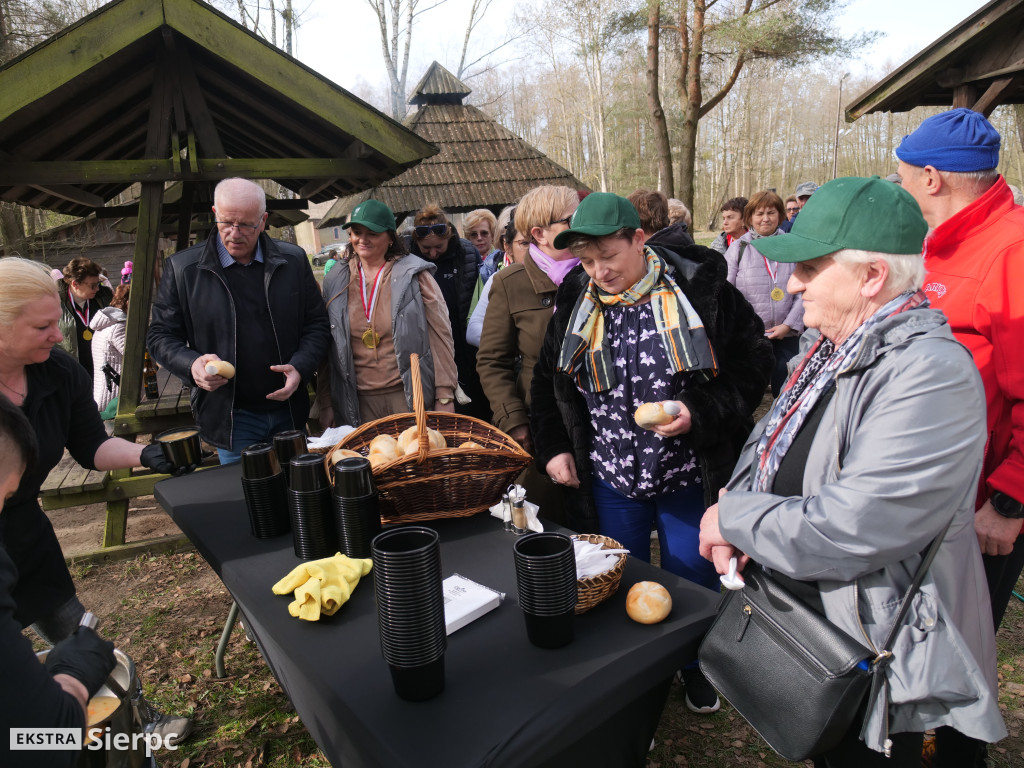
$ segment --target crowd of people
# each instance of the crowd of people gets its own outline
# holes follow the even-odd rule
[[[1006,734],[996,701],[995,633],[1024,562],[1024,370],[1013,350],[1024,325],[1024,212],[997,171],[1000,138],[982,114],[959,108],[927,119],[896,148],[899,175],[802,183],[785,199],[769,188],[721,204],[722,231],[708,247],[695,244],[686,206],[649,189],[622,196],[541,185],[504,210],[469,212],[461,234],[445,210],[425,204],[404,232],[390,207],[372,198],[356,206],[345,226],[350,237],[319,286],[303,249],[268,237],[265,193],[252,181],[228,178],[215,188],[216,229],[208,239],[167,258],[153,308],[146,343],[155,361],[195,388],[192,408],[203,438],[229,464],[249,445],[306,425],[314,391],[322,426],[355,425],[412,409],[410,355],[418,353],[427,407],[482,418],[509,434],[536,458],[519,480],[547,520],[618,539],[635,557],[650,560],[652,529],[659,539],[661,568],[714,590],[734,557],[741,568],[763,568],[828,620],[875,648],[930,541],[945,536],[893,649],[885,686],[872,690],[840,746],[814,758],[818,767],[919,764],[924,732],[935,729],[935,766],[981,766],[987,746]],[[41,483],[66,446],[83,466],[167,468],[150,449],[107,436],[99,413],[117,393],[103,372],[120,365],[128,285],[105,291],[95,263],[74,259],[55,282],[46,270],[17,258],[0,262],[0,386],[16,412],[0,411],[0,446],[8,457],[0,566],[0,642],[15,644],[15,628],[33,624],[44,637],[67,644],[83,614],[52,529],[35,500]],[[720,708],[718,696],[693,662],[679,670],[689,709],[706,715]],[[662,403],[668,416],[659,424],[637,425],[633,413],[644,403]],[[81,699],[79,687],[54,676],[48,696]],[[85,635],[86,659],[109,661],[98,641]],[[233,379],[206,371],[214,359],[234,364]],[[773,405],[755,427],[752,416],[769,389]],[[93,669],[77,678],[88,691]]]

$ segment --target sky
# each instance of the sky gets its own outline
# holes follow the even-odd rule
[[[296,0],[297,9],[309,4],[300,17],[297,57],[307,65],[339,85],[359,95],[385,88],[387,81],[376,18],[366,0]],[[871,30],[883,31],[886,35],[845,68],[855,78],[880,69],[885,62],[901,63],[985,4],[984,0],[851,0],[836,22],[839,31],[845,34]],[[416,84],[432,61],[436,60],[453,71],[457,68],[471,0],[446,0],[439,6],[422,15],[415,28],[407,82],[410,89]],[[484,28],[475,32],[476,45],[482,50],[486,41],[499,37],[512,6],[496,0],[484,20]],[[421,7],[428,7],[432,0],[421,0]]]

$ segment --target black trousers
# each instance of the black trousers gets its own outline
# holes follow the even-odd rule
[[[994,627],[997,633],[1014,588],[1024,568],[1024,537],[1019,535],[1010,554],[1001,556],[983,555],[983,561],[991,599]]]
[[[891,757],[887,758],[884,754],[868,748],[859,736],[862,721],[858,719],[837,747],[814,759],[814,768],[920,768],[923,743],[923,733],[897,733],[889,735],[892,741]],[[940,727],[935,732],[936,742],[932,768],[980,768],[984,765],[985,743],[968,737],[949,727]]]

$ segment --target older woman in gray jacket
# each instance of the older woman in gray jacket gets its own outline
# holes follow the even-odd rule
[[[752,432],[723,496],[702,519],[701,551],[724,574],[731,556],[739,555],[741,566],[769,568],[777,580],[847,633],[875,649],[882,643],[924,550],[951,521],[942,544],[894,644],[885,687],[865,699],[862,712],[838,747],[814,759],[818,768],[919,766],[924,731],[936,728],[936,766],[975,766],[985,745],[1006,735],[997,704],[996,655],[986,584],[973,525],[974,499],[985,440],[985,407],[981,383],[968,351],[955,341],[942,314],[929,308],[920,287],[924,272],[920,252],[927,227],[915,202],[901,187],[874,179],[842,178],[824,185],[806,205],[790,234],[758,241],[767,258],[796,264],[787,290],[802,295],[807,332],[802,341],[803,355],[772,409]]]

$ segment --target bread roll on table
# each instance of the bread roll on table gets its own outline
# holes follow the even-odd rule
[[[642,581],[633,585],[627,593],[626,604],[627,613],[631,619],[643,624],[652,624],[660,622],[666,618],[672,609],[672,601],[671,596],[665,587],[656,582],[648,581]]]

